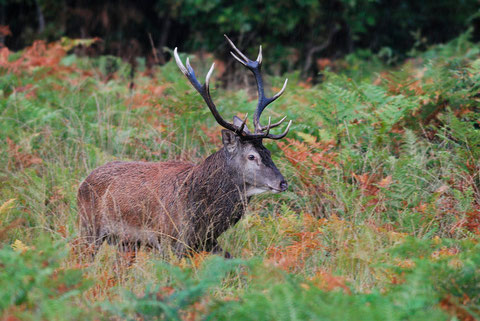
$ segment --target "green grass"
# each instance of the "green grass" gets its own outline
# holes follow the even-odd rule
[[[3,318],[14,317],[24,320],[80,319],[299,320],[470,320],[480,317],[480,253],[479,240],[480,218],[479,169],[480,141],[478,92],[480,88],[480,47],[463,36],[446,45],[434,47],[397,68],[388,69],[352,56],[338,63],[337,72],[325,71],[325,82],[315,86],[297,81],[290,82],[285,94],[264,113],[275,120],[285,113],[294,123],[287,139],[280,143],[266,142],[279,168],[290,183],[289,191],[278,195],[262,195],[252,200],[246,217],[221,237],[221,246],[237,257],[232,261],[200,253],[189,258],[163,257],[154,251],[141,249],[134,261],[114,247],[104,244],[94,259],[78,244],[77,187],[91,170],[111,160],[178,160],[198,162],[220,147],[219,127],[198,95],[172,62],[153,70],[153,77],[142,71],[137,73],[131,90],[129,66],[114,57],[82,58],[66,54],[60,44],[10,55],[8,64],[0,63],[0,289],[9,289],[0,295],[0,312]],[[245,90],[211,89],[224,118],[252,112],[257,97],[249,97]],[[273,91],[282,85],[282,78],[268,78]],[[47,60],[56,54],[62,60],[58,65]]]

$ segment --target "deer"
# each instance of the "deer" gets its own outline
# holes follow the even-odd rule
[[[242,119],[234,115],[232,123],[223,119],[211,98],[209,86],[215,63],[211,65],[203,85],[197,79],[187,57],[185,68],[175,47],[174,58],[178,67],[201,96],[218,124],[224,128],[221,132],[223,147],[197,164],[173,161],[162,162],[112,161],[93,170],[80,185],[77,196],[81,238],[97,249],[106,241],[113,240],[128,244],[144,244],[162,251],[169,249],[179,256],[202,251],[229,256],[218,243],[219,236],[239,221],[245,213],[250,199],[255,195],[267,192],[278,193],[286,191],[288,184],[272,160],[270,151],[262,144],[264,139],[280,140],[286,136],[292,123],[291,119],[282,134],[272,134],[270,130],[284,123],[286,116],[272,124],[270,116],[267,125],[260,124],[260,117],[266,107],[281,96],[285,90],[288,80],[286,79],[281,90],[272,97],[266,97],[261,73],[262,57],[262,46],[255,61],[246,57],[225,34],[226,39],[232,50],[231,55],[254,74],[258,92],[258,102],[253,117],[253,130],[249,130],[247,123],[248,114]]]

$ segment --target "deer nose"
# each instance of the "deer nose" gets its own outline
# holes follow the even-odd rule
[[[288,183],[284,180],[281,181],[279,186],[281,191],[283,191],[287,190],[288,187]]]

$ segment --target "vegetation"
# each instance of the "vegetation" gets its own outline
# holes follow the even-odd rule
[[[470,42],[468,32],[447,44],[432,47],[395,68],[385,67],[377,55],[358,53],[333,62],[321,73],[322,83],[316,85],[299,80],[299,73],[291,73],[287,90],[274,109],[264,111],[277,120],[276,111],[295,121],[288,138],[281,143],[269,142],[275,161],[291,185],[286,193],[256,197],[250,205],[248,215],[221,238],[222,247],[234,255],[232,261],[200,252],[188,258],[165,257],[149,249],[141,249],[135,257],[105,243],[94,258],[79,242],[76,191],[81,180],[95,167],[114,159],[159,161],[173,159],[197,162],[220,146],[220,130],[199,96],[172,62],[152,70],[139,70],[132,82],[130,66],[115,57],[84,58],[72,54],[74,46],[90,46],[93,41],[65,39],[48,44],[39,41],[19,53],[0,48],[0,313],[5,320],[123,319],[130,320],[469,320],[480,319],[480,181],[479,177],[480,137],[479,125],[480,45]],[[212,90],[224,118],[243,115],[254,108],[256,97],[247,91]],[[272,92],[282,85],[283,77],[268,78]],[[192,59],[200,75],[207,65]]]
[[[269,60],[278,62],[274,67],[270,64],[270,72],[276,72],[300,70],[303,76],[316,78],[318,71],[322,69],[322,58],[338,58],[357,50],[379,54],[380,59],[391,64],[398,63],[419,50],[423,50],[429,45],[448,41],[471,28],[476,28],[475,39],[480,40],[478,0],[407,0],[399,1],[377,0],[288,0],[266,1],[238,0],[233,2],[224,0],[207,1],[203,0],[159,0],[138,2],[98,0],[93,2],[48,0],[0,0],[0,25],[9,25],[11,33],[4,41],[0,31],[0,42],[18,51],[38,39],[54,41],[65,35],[71,38],[100,37],[102,42],[86,51],[91,54],[97,53],[119,55],[134,65],[137,56],[148,56],[150,64],[163,64],[169,59],[169,53],[164,51],[164,47],[172,48],[177,47],[185,51],[213,52],[224,61],[229,57],[221,35],[226,32],[241,48],[253,48],[262,42]]]

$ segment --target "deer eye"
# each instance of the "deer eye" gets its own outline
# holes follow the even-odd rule
[[[248,158],[250,160],[255,160],[255,156],[253,155],[249,155]]]

